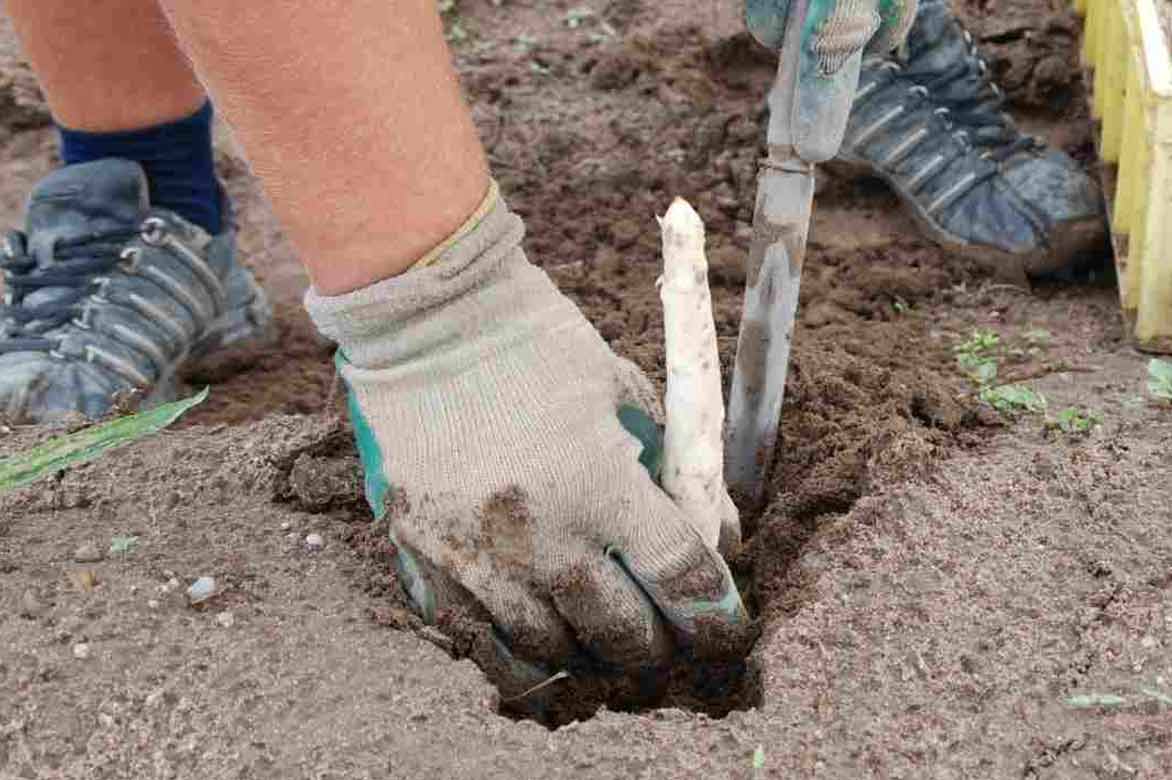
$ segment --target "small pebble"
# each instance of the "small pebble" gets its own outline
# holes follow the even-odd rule
[[[161,689],[157,689],[146,696],[144,703],[146,707],[153,708],[157,706],[162,702],[164,695],[164,691]]]
[[[198,578],[187,590],[187,595],[189,603],[193,605],[201,603],[214,595],[216,591],[216,580],[212,577],[207,576]]]
[[[20,616],[31,619],[41,616],[45,611],[45,606],[32,590],[25,590],[22,597],[20,607]]]
[[[292,523],[288,521],[280,523],[280,529],[283,531],[287,531],[291,529]]]
[[[104,557],[102,552],[94,543],[83,543],[73,552],[73,561],[80,563],[91,563],[101,561]]]
[[[82,660],[89,658],[90,654],[90,646],[86,643],[78,643],[73,645],[72,652],[75,658]]]
[[[165,594],[172,592],[180,587],[180,583],[178,579],[172,576],[167,582],[159,586],[159,592]]]
[[[226,611],[218,614],[216,620],[219,625],[224,628],[231,628],[234,624],[234,615],[230,612]]]
[[[153,610],[159,608],[160,602],[156,599],[150,599],[147,603],[148,607]]]
[[[310,533],[305,538],[305,546],[311,551],[320,551],[324,546],[324,539],[319,533]]]

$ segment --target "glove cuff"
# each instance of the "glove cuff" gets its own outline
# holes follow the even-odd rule
[[[384,354],[387,340],[424,317],[443,316],[440,312],[448,304],[461,298],[471,291],[490,282],[510,256],[524,257],[518,250],[525,231],[521,219],[510,211],[493,181],[482,204],[460,228],[402,274],[341,295],[323,296],[311,287],[304,296],[304,304],[313,322],[322,335],[338,344],[350,362],[371,367],[395,356]]]

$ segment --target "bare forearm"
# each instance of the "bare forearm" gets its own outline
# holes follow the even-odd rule
[[[459,226],[483,198],[489,181],[483,152],[460,91],[433,1],[427,0],[334,0],[312,3],[270,1],[242,4],[227,0],[165,0],[163,4],[185,47],[237,135],[319,289],[323,293],[343,292],[401,272]]]

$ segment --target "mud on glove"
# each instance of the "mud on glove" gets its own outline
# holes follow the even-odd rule
[[[349,390],[349,403],[365,473],[367,498],[376,516],[386,518],[397,549],[399,577],[425,621],[454,629],[470,621],[490,627],[497,660],[477,659],[506,695],[515,695],[549,674],[585,657],[628,672],[667,662],[681,650],[696,658],[746,653],[753,630],[727,566],[693,529],[639,461],[644,445],[619,422],[618,410],[633,403],[647,408],[657,403],[649,383],[633,365],[615,356],[581,313],[522,252],[523,223],[496,197],[494,184],[477,225],[445,245],[432,262],[353,293],[329,298],[308,292],[305,305],[321,332],[339,344],[338,365]]]

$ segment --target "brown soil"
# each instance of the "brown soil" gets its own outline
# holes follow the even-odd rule
[[[0,499],[0,777],[662,777],[1167,777],[1172,771],[1172,513],[1168,486],[1172,416],[1143,399],[1144,359],[1126,347],[1111,287],[1051,285],[1028,292],[998,284],[973,267],[921,241],[892,196],[876,183],[826,176],[820,184],[772,499],[734,566],[765,625],[736,699],[722,678],[706,679],[716,696],[638,714],[607,712],[554,731],[498,715],[499,697],[472,663],[479,639],[423,627],[405,606],[390,567],[394,549],[361,508],[349,429],[338,417],[329,353],[297,306],[305,280],[230,139],[223,138],[221,162],[240,214],[242,248],[277,302],[283,337],[278,351],[200,370],[190,381],[213,384],[213,399],[173,431]],[[663,378],[655,214],[677,194],[690,198],[709,224],[714,304],[726,377],[735,342],[762,104],[773,65],[737,34],[735,3],[587,0],[583,3],[467,0],[459,9],[459,63],[498,177],[529,229],[528,250],[581,306],[616,350]],[[972,1],[962,9],[1030,128],[1091,163],[1071,19],[1058,0],[1011,4]],[[16,224],[28,186],[54,161],[47,116],[7,37],[0,49],[0,218]],[[979,326],[1002,335],[1002,375],[1028,380],[1050,399],[1051,412],[1077,404],[1097,410],[1104,423],[1086,438],[1054,432],[1038,416],[1005,421],[978,403],[954,364],[952,347]],[[74,549],[129,533],[140,539],[132,552],[77,564]],[[182,590],[203,574],[218,578],[218,598],[200,612],[186,606]],[[20,429],[0,438],[1,457],[47,434]],[[629,691],[613,691],[610,708],[646,704]],[[312,531],[326,537],[317,553],[303,543]],[[764,750],[765,769],[751,770],[756,747]]]

